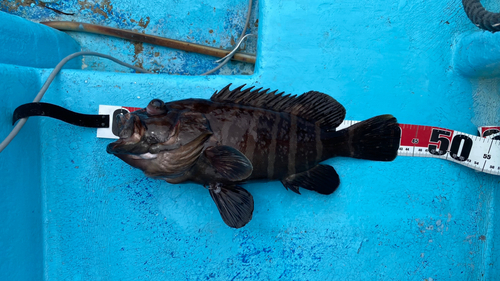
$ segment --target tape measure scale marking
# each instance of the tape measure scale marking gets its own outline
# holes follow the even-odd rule
[[[476,136],[444,128],[428,126],[405,124],[400,124],[401,132],[401,138],[398,156],[423,157],[428,157],[444,159],[457,163],[482,172],[496,175],[500,175],[500,140],[495,139],[500,137],[500,127],[496,126],[482,127],[478,128],[480,134],[485,137]],[[97,129],[97,137],[102,138],[107,138],[118,139],[118,136],[112,132],[114,121],[113,117],[117,111],[121,111],[132,112],[141,108],[133,107],[99,105],[99,114],[106,114],[110,115],[110,128],[101,128]],[[360,121],[346,120],[339,125],[338,130],[346,128]]]
[[[489,138],[485,138],[447,129],[437,127],[414,125],[400,124],[402,132],[401,144],[398,155],[405,156],[427,157],[440,158],[464,165],[476,170],[496,175],[500,175],[500,141]]]

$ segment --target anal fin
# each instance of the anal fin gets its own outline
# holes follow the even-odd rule
[[[217,207],[222,218],[227,225],[233,228],[240,228],[246,225],[251,220],[254,208],[254,202],[251,194],[240,186],[231,185],[227,185],[219,183],[210,184],[209,192]]]
[[[313,168],[307,171],[300,173],[291,175],[281,181],[285,188],[290,189],[296,193],[300,194],[299,187],[318,192],[318,193],[326,195],[333,193],[336,190],[340,183],[340,180],[338,175],[333,167],[328,165],[318,165]]]

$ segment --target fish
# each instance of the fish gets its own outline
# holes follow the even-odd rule
[[[396,118],[389,114],[377,116],[340,130],[336,129],[345,119],[346,109],[331,96],[317,91],[310,91],[298,96],[261,88],[240,86],[230,90],[230,84],[212,95],[210,99],[187,99],[169,102],[154,98],[145,108],[117,116],[119,139],[107,145],[107,152],[117,157],[133,167],[142,170],[147,177],[164,180],[172,184],[189,182],[201,185],[207,189],[225,223],[231,228],[241,228],[251,220],[254,208],[253,196],[241,185],[250,181],[270,181],[279,180],[287,190],[300,194],[300,188],[326,195],[332,194],[340,184],[339,176],[333,167],[321,162],[337,156],[379,161],[393,161],[396,157],[400,142],[401,131]]]

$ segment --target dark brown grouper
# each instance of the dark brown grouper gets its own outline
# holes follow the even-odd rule
[[[170,183],[194,182],[207,187],[225,223],[231,227],[240,228],[251,220],[254,207],[252,195],[240,186],[244,182],[252,180],[280,180],[285,187],[299,194],[299,187],[325,194],[332,194],[340,184],[339,177],[333,167],[319,163],[332,157],[342,156],[381,161],[391,161],[396,157],[400,139],[400,129],[395,118],[390,115],[381,115],[356,124],[346,129],[335,131],[346,115],[344,107],[331,97],[319,92],[311,91],[299,96],[282,95],[266,90],[239,87],[231,91],[228,85],[209,99],[189,99],[165,103],[157,99],[152,100],[146,108],[119,116],[120,139],[108,145],[107,152],[115,155],[130,165],[140,169],[149,177],[163,179]]]

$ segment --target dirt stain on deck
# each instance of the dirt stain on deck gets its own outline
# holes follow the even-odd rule
[[[149,26],[150,21],[150,17],[149,16],[145,18],[147,19],[145,20],[142,18],[141,18],[138,23],[136,20],[132,19],[130,21],[134,23],[136,23],[143,28],[147,28],[148,24]]]
[[[90,2],[86,0],[81,1],[79,0],[78,3],[81,7],[80,10],[88,9],[97,14],[99,14],[103,16],[103,17],[107,19],[113,8],[113,5],[112,5],[110,0],[103,0],[99,2],[101,3]]]
[[[142,42],[130,42],[133,44],[134,48],[134,55],[133,57],[135,62],[134,65],[143,68],[143,60],[142,56],[138,56],[143,52],[144,49],[143,44]]]

